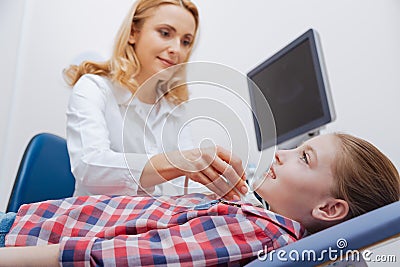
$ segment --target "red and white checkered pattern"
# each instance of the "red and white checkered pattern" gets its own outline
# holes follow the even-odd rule
[[[305,230],[298,223],[258,207],[238,202],[229,202],[217,200],[213,197],[200,194],[193,194],[188,196],[157,199],[150,197],[110,196],[95,196],[77,197],[25,205],[21,207],[10,233],[6,237],[6,246],[30,246],[59,243],[61,248],[59,260],[63,266],[94,266],[98,265],[115,266],[144,266],[152,265],[185,266],[193,265],[202,266],[225,264],[242,265],[257,257],[257,252],[267,246],[269,251],[298,240],[305,235]],[[177,205],[191,202],[191,206]]]

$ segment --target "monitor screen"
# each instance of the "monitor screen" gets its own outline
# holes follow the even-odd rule
[[[256,67],[248,73],[250,96],[257,138],[257,146],[260,151],[276,144],[280,144],[298,136],[314,132],[326,124],[334,120],[334,112],[331,100],[328,83],[317,33],[314,29],[310,29],[271,57]],[[274,118],[276,141],[271,135],[271,123],[263,118],[265,105],[259,103],[266,100]],[[264,96],[265,100],[258,96],[259,92]]]

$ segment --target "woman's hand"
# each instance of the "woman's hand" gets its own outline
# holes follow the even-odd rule
[[[158,154],[151,158],[144,168],[140,181],[143,187],[149,187],[180,176],[186,176],[193,180],[202,184],[220,196],[229,199],[239,199],[238,192],[244,194],[248,191],[245,182],[246,178],[241,159],[233,154],[229,151],[219,146],[214,147],[200,148],[183,151],[175,151],[164,154]]]
[[[211,147],[184,151],[178,155],[178,160],[175,158],[171,158],[172,162],[188,177],[192,180],[201,183],[220,196],[224,196],[229,199],[234,199],[239,200],[238,192],[245,194],[247,192],[247,188],[244,184],[245,179],[245,173],[243,168],[241,159],[233,154],[229,151],[219,146]]]

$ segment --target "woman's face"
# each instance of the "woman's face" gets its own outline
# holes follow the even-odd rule
[[[189,11],[182,7],[170,4],[164,4],[147,11],[149,16],[145,19],[141,28],[135,30],[129,40],[133,45],[141,66],[141,70],[136,79],[141,85],[148,78],[162,70],[174,65],[184,62],[187,58],[191,49],[195,34],[196,25],[194,17]]]
[[[340,144],[338,138],[333,135],[322,135],[311,139],[295,149],[276,152],[274,164],[270,168],[269,172],[265,174],[265,179],[257,190],[257,193],[270,205],[270,209],[275,212],[295,220],[299,220],[309,215],[313,208],[327,198],[331,197],[331,189],[334,184],[334,180],[331,168],[334,162],[337,151]]]

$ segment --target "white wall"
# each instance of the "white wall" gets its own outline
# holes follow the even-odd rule
[[[236,0],[196,0],[201,16],[201,33],[192,60],[203,60],[225,64],[245,73],[309,28],[315,28],[320,34],[338,119],[327,127],[327,131],[339,130],[355,134],[373,142],[382,150],[400,167],[400,150],[398,138],[400,131],[399,115],[400,83],[399,67],[400,57],[400,1],[396,0],[325,0],[283,0],[279,1],[265,0],[240,1]],[[0,78],[2,91],[0,102],[0,211],[5,209],[21,157],[26,144],[34,134],[45,131],[65,136],[65,110],[70,92],[64,84],[61,75],[62,69],[72,62],[77,62],[86,56],[107,58],[111,50],[112,40],[132,0],[111,1],[103,0],[0,0]]]

